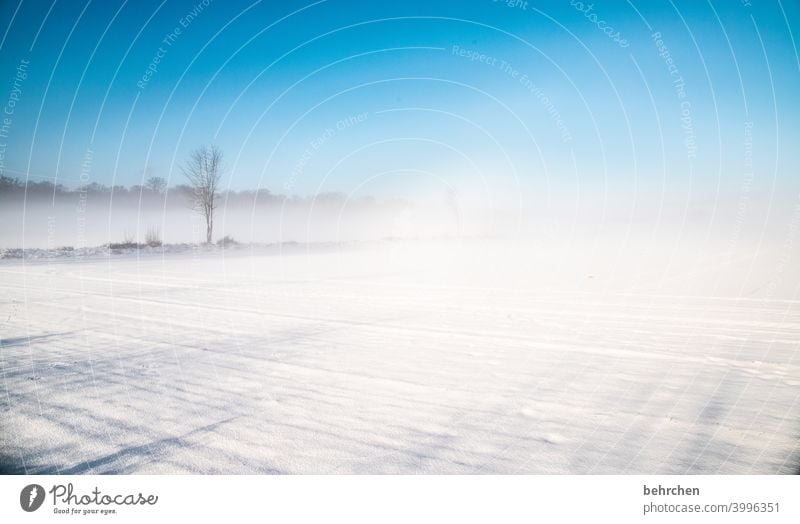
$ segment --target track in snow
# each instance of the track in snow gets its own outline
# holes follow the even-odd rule
[[[608,264],[589,274],[585,266],[506,252],[488,256],[482,248],[465,257],[459,245],[421,257],[398,246],[376,249],[270,256],[261,254],[148,256],[61,262],[4,262],[0,267],[4,293],[0,301],[2,377],[0,455],[3,472],[30,473],[789,473],[796,469],[800,382],[800,308],[791,289],[787,296],[752,296],[730,291],[724,276],[688,275],[680,270],[628,270]]]

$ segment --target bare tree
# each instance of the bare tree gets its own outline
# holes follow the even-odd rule
[[[221,170],[222,152],[217,146],[202,146],[192,152],[188,161],[182,168],[183,173],[187,179],[193,191],[193,208],[204,216],[207,228],[207,243],[211,243],[212,239],[214,212],[216,205],[216,195],[221,176]]]
[[[147,179],[143,187],[155,193],[161,194],[166,190],[167,184],[166,180],[161,177],[155,176]]]

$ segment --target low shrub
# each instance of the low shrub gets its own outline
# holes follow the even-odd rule
[[[224,248],[232,246],[239,244],[238,243],[232,236],[228,235],[227,235],[217,241],[217,245]]]
[[[160,233],[160,229],[156,226],[152,226],[148,228],[145,237],[145,244],[150,247],[158,247],[162,246],[162,242]]]

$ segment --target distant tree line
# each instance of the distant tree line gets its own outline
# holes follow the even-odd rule
[[[21,180],[0,174],[0,202],[8,203],[12,201],[65,203],[79,199],[82,208],[95,202],[100,205],[129,206],[164,209],[187,205],[204,218],[206,226],[206,243],[212,243],[216,210],[220,208],[243,208],[259,206],[317,206],[322,208],[341,207],[347,202],[350,207],[373,208],[377,206],[403,208],[407,204],[402,201],[392,201],[379,204],[371,197],[364,197],[350,202],[344,194],[332,192],[318,194],[305,198],[295,196],[275,195],[266,189],[237,191],[220,189],[223,169],[223,152],[216,146],[203,146],[194,149],[185,163],[180,167],[187,184],[180,184],[168,189],[167,180],[160,177],[149,177],[143,184],[130,186],[108,186],[94,182],[70,189],[61,184],[48,181]],[[147,245],[160,245],[160,235],[154,230]],[[135,246],[133,240],[128,240],[121,245]]]
[[[57,199],[57,202],[86,195],[91,202],[93,196],[98,200],[113,198],[114,205],[129,205],[166,206],[186,206],[197,200],[197,188],[187,184],[179,184],[168,188],[166,180],[160,177],[151,177],[140,185],[124,186],[118,185],[110,186],[95,182],[74,188],[47,180],[22,180],[18,178],[1,175],[0,180],[0,199],[7,201],[27,199],[40,201]],[[216,207],[284,204],[289,205],[328,205],[345,204],[346,194],[335,192],[327,192],[308,197],[292,196],[272,193],[269,189],[264,188],[256,190],[221,190],[216,193]],[[371,197],[362,197],[354,201],[350,201],[349,205],[373,205],[377,202]]]

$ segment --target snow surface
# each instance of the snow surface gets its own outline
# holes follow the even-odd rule
[[[780,264],[779,253],[765,253],[762,264],[748,256],[681,255],[653,250],[632,256],[609,249],[606,254],[557,246],[523,248],[476,240],[465,242],[387,242],[366,246],[317,249],[310,247],[130,254],[99,259],[0,260],[2,363],[0,466],[5,473],[788,473],[797,469],[800,392],[800,308],[795,265]]]

